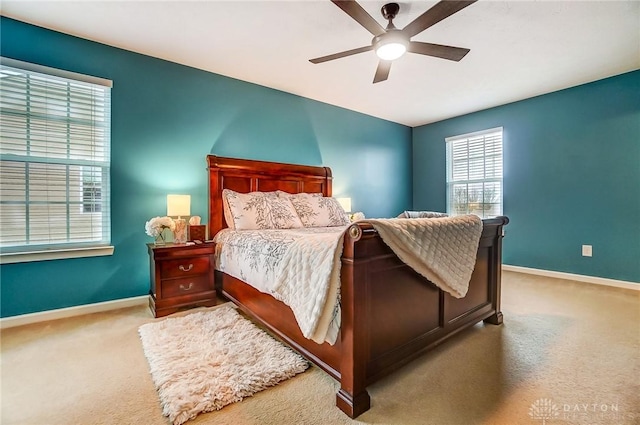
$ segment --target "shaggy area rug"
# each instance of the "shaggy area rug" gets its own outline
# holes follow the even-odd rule
[[[143,325],[138,330],[154,383],[158,391],[164,414],[175,425],[179,425],[203,412],[218,410],[226,405],[243,399],[306,370],[309,365],[305,359],[277,341],[236,312],[232,306],[224,305],[210,311],[200,312]]]

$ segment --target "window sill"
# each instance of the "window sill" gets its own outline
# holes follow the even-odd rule
[[[99,247],[51,250],[47,250],[30,252],[12,253],[4,253],[0,254],[0,264],[8,264],[29,262],[53,260],[79,258],[101,256],[106,256],[113,255],[114,250],[114,246],[101,246]]]

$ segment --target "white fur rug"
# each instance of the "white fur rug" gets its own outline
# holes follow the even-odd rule
[[[264,332],[240,315],[229,305],[224,305],[212,310],[145,324],[138,329],[145,355],[148,361],[152,378],[158,391],[164,414],[175,425],[179,425],[203,412],[218,410],[226,405],[243,399],[306,370],[309,365],[305,359]]]

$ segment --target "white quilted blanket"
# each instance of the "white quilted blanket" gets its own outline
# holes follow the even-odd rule
[[[452,217],[432,218],[383,219],[363,220],[372,224],[384,241],[402,261],[443,290],[458,298],[464,297],[468,290],[468,285],[475,266],[478,245],[482,230],[482,221],[477,215],[464,215]]]

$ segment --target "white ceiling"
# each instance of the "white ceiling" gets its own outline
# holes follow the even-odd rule
[[[309,63],[309,59],[371,44],[371,34],[328,0],[270,1],[28,1],[2,0],[2,15],[84,38],[273,88],[411,126],[416,126],[585,83],[640,68],[640,1],[503,1],[481,0],[417,35],[413,40],[470,48],[470,52],[460,63],[409,53],[393,63],[388,81],[373,85],[372,80],[377,64],[375,52],[368,52],[317,65]],[[436,1],[402,1],[395,25],[402,28],[433,5]],[[360,1],[368,13],[386,27],[379,10],[386,1]]]

